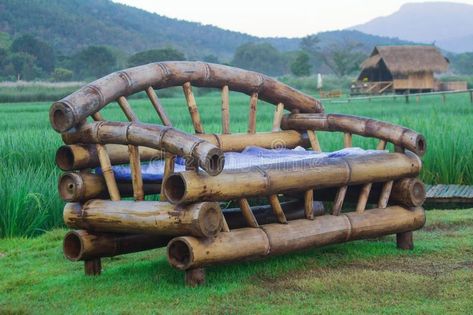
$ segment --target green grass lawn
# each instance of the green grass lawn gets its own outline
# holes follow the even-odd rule
[[[16,238],[0,240],[0,313],[51,313],[156,314],[225,314],[229,313],[260,314],[284,313],[289,314],[357,314],[362,313],[381,314],[469,314],[473,307],[473,209],[445,211],[437,210],[427,212],[427,224],[424,229],[415,233],[415,249],[411,251],[396,250],[394,236],[371,240],[341,244],[268,259],[263,261],[234,264],[207,268],[207,284],[196,288],[184,287],[183,273],[171,268],[167,263],[163,249],[105,259],[102,276],[97,277],[83,276],[83,264],[66,261],[62,256],[61,245],[64,230],[55,230],[33,239]]]

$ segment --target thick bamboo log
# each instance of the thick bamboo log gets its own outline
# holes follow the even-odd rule
[[[144,235],[97,233],[88,232],[84,230],[74,230],[69,232],[64,236],[63,247],[63,251],[66,258],[72,261],[91,260],[103,257],[111,257],[123,254],[132,253],[166,246],[171,238],[168,236]]]
[[[204,131],[201,121],[200,116],[197,105],[194,95],[192,91],[192,87],[190,82],[187,82],[183,84],[183,90],[186,100],[188,108],[194,128],[196,134],[200,134],[205,132]]]
[[[259,93],[255,92],[251,94],[250,103],[249,115],[248,130],[248,134],[252,134],[256,133],[256,116],[257,110],[258,94]]]
[[[294,220],[285,225],[281,224],[271,224],[263,226],[262,229],[247,228],[234,230],[228,233],[217,234],[211,241],[188,236],[175,238],[168,243],[168,260],[173,267],[183,270],[196,268],[219,263],[247,260],[266,256],[283,254],[304,249],[355,240],[376,237],[415,230],[421,228],[425,222],[425,216],[423,208],[416,208],[409,210],[397,206],[384,209],[368,210],[361,214],[355,213],[342,214],[338,216],[325,215],[312,220]]]
[[[204,134],[196,135],[196,137],[203,139],[218,147],[225,152],[240,152],[248,146],[256,146],[270,149],[281,148],[289,148],[291,149],[300,146],[307,147],[309,143],[308,137],[304,134],[293,130],[288,131],[270,132],[260,132],[253,134],[208,134]]]
[[[222,89],[221,96],[222,100],[221,105],[222,125],[222,133],[225,134],[230,134],[230,122],[229,101],[229,90],[228,85],[224,85]]]
[[[192,135],[183,132],[170,127],[130,122],[96,122],[86,125],[77,131],[63,134],[63,139],[66,144],[81,143],[89,144],[94,143],[128,144],[140,146],[144,146],[156,149],[161,149],[173,154],[178,155],[196,160],[203,169],[211,175],[217,175],[222,171],[224,164],[224,156],[222,150],[204,140],[197,138]]]
[[[58,182],[58,189],[60,197],[67,202],[83,202],[92,199],[109,199],[110,197],[103,176],[95,174],[82,172],[83,173],[75,173],[69,172],[61,175]],[[128,182],[117,182],[118,189],[122,197],[130,197],[134,195],[132,183]],[[161,184],[153,183],[144,183],[143,190],[145,195],[159,194],[161,190]]]
[[[422,206],[426,197],[426,193],[424,185],[418,178],[403,178],[405,179],[395,180],[393,184],[390,196],[389,195],[388,205],[401,205],[407,207],[415,207]],[[364,190],[366,185],[355,185],[348,188],[345,198],[345,202],[350,203],[359,203],[360,201],[361,195]],[[384,184],[382,183],[372,183],[369,195],[364,198],[368,198],[362,203],[378,204],[380,198],[382,193]],[[338,191],[338,188],[333,187],[331,188],[323,188],[316,191],[316,201],[333,201]]]
[[[79,144],[74,144],[72,145],[64,145],[59,148],[56,153],[56,163],[62,170],[67,171],[98,167],[100,165],[95,145]],[[112,165],[123,164],[129,163],[130,160],[127,146],[124,145],[109,144],[105,145]],[[141,146],[139,149],[140,157],[141,161],[149,161],[155,159],[160,159],[164,158],[164,153],[163,151]]]
[[[305,203],[301,200],[292,200],[294,201],[281,202],[281,206],[288,221],[305,218]],[[278,219],[274,213],[272,207],[269,205],[264,205],[262,206],[255,206],[251,207],[252,212],[255,219],[258,223],[259,227],[266,224],[279,223]],[[247,227],[251,227],[242,212],[241,208],[232,208],[230,209],[224,209],[223,212],[225,218],[229,225],[230,229],[235,229]],[[317,217],[325,214],[325,210],[322,202],[315,201],[312,205],[312,216]]]
[[[222,219],[221,210],[218,203],[199,203],[187,206],[174,206],[166,202],[150,201],[135,202],[131,201],[117,201],[97,200],[89,200],[86,204],[72,203],[66,204],[63,214],[65,224],[69,227],[77,229],[85,229],[89,231],[113,233],[151,234],[160,235],[192,235],[200,237],[209,237],[217,234],[222,229]]]
[[[219,176],[211,177],[205,174],[199,174],[187,171],[171,175],[163,187],[163,192],[171,203],[178,203],[200,201],[221,201],[260,196],[267,196],[279,193],[301,191],[317,188],[336,187],[386,181],[408,177],[418,176],[421,166],[421,161],[414,153],[405,154],[380,152],[367,155],[342,157],[327,159],[312,159],[292,165],[287,163],[274,164],[265,168],[255,167],[245,169],[223,171]]]
[[[147,95],[161,120],[163,125],[172,127],[172,124],[167,115],[161,103],[160,102],[156,93],[152,87],[148,87],[146,90]]]
[[[220,65],[197,62],[187,62],[168,62],[154,63],[136,67],[113,73],[89,84],[72,94],[53,104],[50,110],[50,123],[57,132],[64,132],[76,126],[87,117],[98,111],[109,103],[115,100],[120,96],[127,96],[152,87],[158,89],[176,86],[181,86],[188,81],[194,86],[220,88],[227,84],[230,90],[245,93],[249,95],[258,91],[259,99],[276,105],[282,101],[289,110],[297,109],[301,112],[323,112],[323,107],[319,101],[269,77],[258,73]]]
[[[410,129],[395,125],[390,123],[362,117],[336,114],[293,114],[293,115],[284,115],[281,126],[284,129],[309,130],[307,129],[326,131],[336,131],[354,134],[368,137],[372,137],[387,141],[399,146],[403,147],[421,156],[426,152],[426,141],[424,136]]]

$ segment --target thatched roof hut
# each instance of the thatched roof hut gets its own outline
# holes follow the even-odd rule
[[[433,90],[435,87],[434,73],[445,72],[448,68],[449,63],[448,59],[443,56],[436,47],[424,45],[403,45],[401,46],[376,46],[368,59],[363,62],[361,66],[361,72],[358,78],[359,81],[368,82],[392,82],[390,88],[396,91],[401,90]]]

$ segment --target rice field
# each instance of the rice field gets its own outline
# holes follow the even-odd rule
[[[34,236],[53,228],[62,226],[62,213],[63,203],[59,198],[56,190],[57,180],[60,172],[53,162],[56,150],[61,144],[60,136],[49,127],[48,112],[50,103],[41,102],[37,103],[0,103],[0,129],[2,133],[0,140],[0,237]],[[431,184],[444,183],[473,185],[473,128],[472,124],[473,108],[467,94],[447,95],[447,103],[443,105],[440,96],[423,96],[418,103],[411,99],[411,104],[405,104],[403,98],[354,102],[345,104],[325,104],[326,111],[366,116],[404,125],[422,133],[426,136],[428,145],[427,154],[423,157],[424,169],[421,175],[424,181]],[[197,100],[206,132],[220,132],[220,95],[201,91],[195,94],[200,96]],[[183,97],[162,98],[163,104],[175,127],[188,131],[192,128]],[[246,132],[248,115],[248,97],[232,93],[230,111],[232,132]],[[146,99],[132,99],[130,103],[141,120],[145,122],[158,123],[157,116]],[[257,131],[267,131],[271,129],[274,106],[258,103]],[[320,133],[319,138],[323,149],[328,151],[341,148],[343,139],[342,134]],[[119,111],[118,106],[108,106],[102,113],[106,119],[125,120],[124,115]],[[376,141],[355,136],[353,142],[355,146],[369,147],[374,148]]]

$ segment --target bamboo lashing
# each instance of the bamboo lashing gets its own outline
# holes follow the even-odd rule
[[[392,190],[393,184],[393,180],[386,182],[383,186],[381,194],[379,198],[378,207],[379,208],[386,208],[388,203],[389,198]]]
[[[225,134],[230,134],[230,122],[229,101],[229,89],[228,85],[224,85],[221,92],[221,98],[222,100],[221,105],[222,125],[222,133]]]
[[[147,95],[156,111],[164,126],[172,126],[172,124],[165,112],[165,111],[154,89],[150,86],[146,90]]]
[[[130,165],[134,195],[134,199],[138,201],[144,200],[143,182],[142,178],[141,169],[141,161],[138,146],[132,145],[128,145]],[[137,115],[132,110],[130,105],[125,97],[120,96],[117,101],[122,110],[125,114],[128,120],[132,122],[139,122]]]
[[[204,133],[204,130],[201,121],[200,116],[194,95],[192,91],[191,82],[187,82],[183,84],[183,90],[186,100],[188,108],[192,121],[194,127],[195,133],[199,134]]]
[[[244,217],[249,227],[257,228],[260,226],[259,225],[252,211],[248,201],[246,198],[242,198],[238,200],[239,206]]]
[[[309,139],[312,150],[316,152],[321,152],[321,149],[316,132],[312,130],[307,130],[307,134]]]
[[[284,105],[283,103],[279,103],[276,108],[274,114],[272,132],[279,131],[281,130],[281,122],[283,117],[284,111]]]
[[[250,100],[249,118],[248,125],[248,134],[252,134],[256,133],[256,114],[257,110],[258,94],[257,92],[253,92],[251,95]]]
[[[287,224],[287,220],[280,203],[278,198],[277,195],[270,195],[268,198],[270,204],[273,210],[275,215],[277,216],[279,223],[286,224]]]

